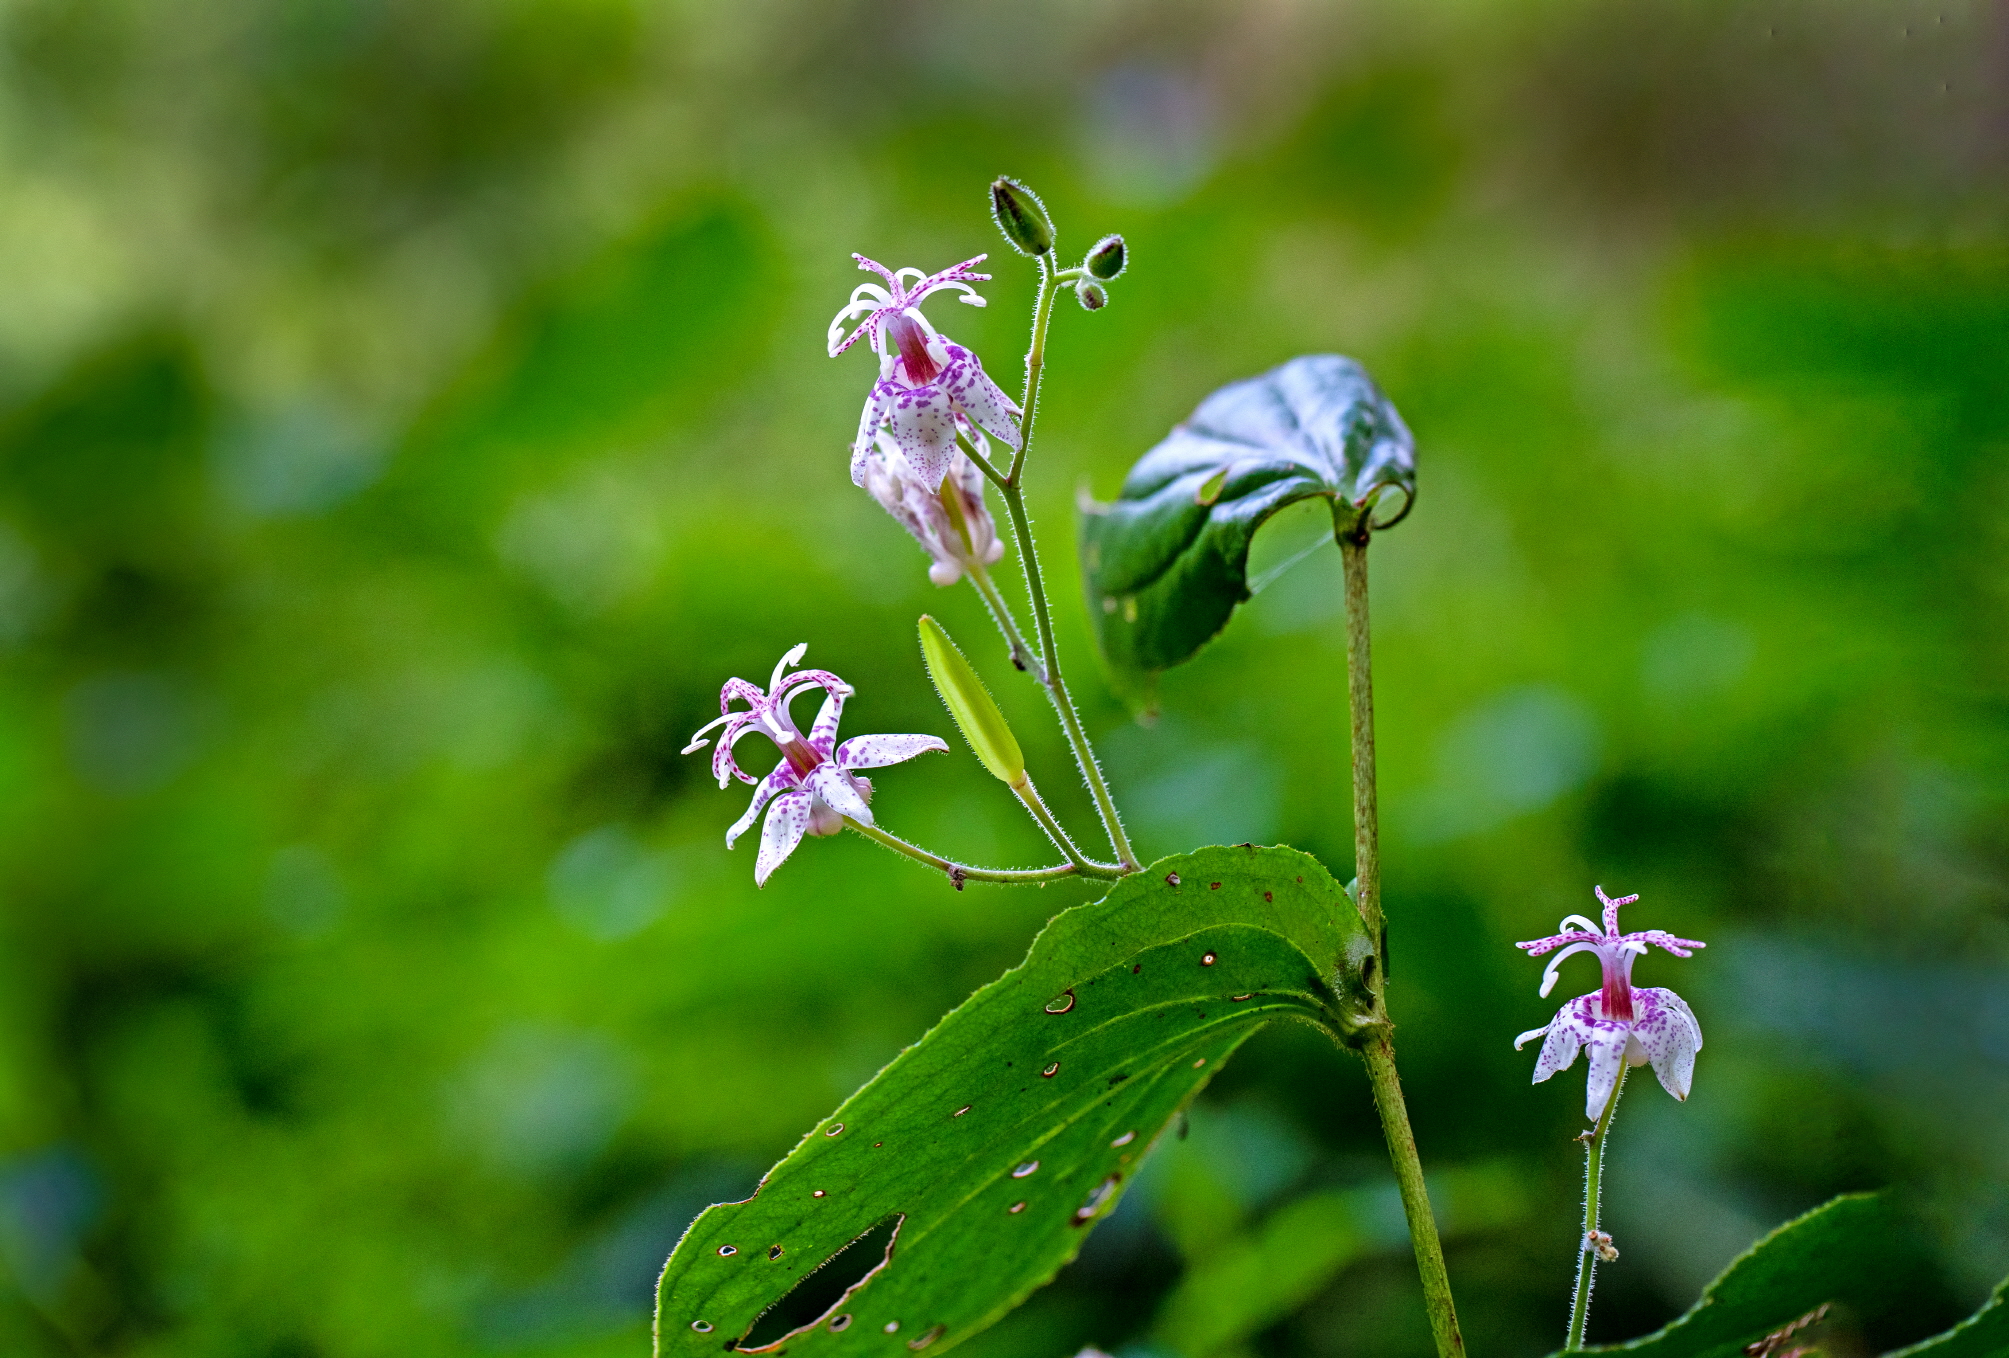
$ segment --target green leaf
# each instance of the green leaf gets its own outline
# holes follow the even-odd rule
[[[1650,1355],[1654,1358],[1732,1358],[1750,1344],[1829,1303],[1841,1305],[1861,1320],[1874,1320],[1901,1305],[1905,1297],[1928,1285],[1927,1254],[1912,1226],[1884,1193],[1841,1196],[1782,1226],[1753,1245],[1706,1288],[1696,1306],[1660,1331],[1623,1344],[1595,1347],[1588,1352]]]
[[[693,1223],[666,1266],[658,1291],[657,1353],[709,1357],[754,1335],[752,1348],[819,1356],[945,1349],[985,1328],[1048,1279],[1078,1251],[1088,1229],[1113,1208],[1151,1145],[1237,1046],[1275,1019],[1304,1020],[1349,1043],[1359,1040],[1372,1007],[1363,972],[1373,952],[1354,905],[1319,862],[1290,848],[1213,847],[1163,860],[1117,884],[1103,901],[1062,912],[1041,932],[1023,964],[976,993],[812,1131],[765,1178],[753,1199],[711,1207]],[[888,1222],[896,1223],[889,1251],[874,1239],[833,1268],[830,1296],[807,1308],[792,1298],[800,1329],[756,1322],[837,1252]],[[885,1264],[847,1294],[836,1291],[867,1272],[867,1251]]]
[[[1332,502],[1336,527],[1350,527],[1389,489],[1403,491],[1405,509],[1415,490],[1413,441],[1398,414],[1357,362],[1335,355],[1302,356],[1258,377],[1221,388],[1134,466],[1114,503],[1084,507],[1081,548],[1091,615],[1105,656],[1119,676],[1142,676],[1187,661],[1226,625],[1235,607],[1250,597],[1246,576],[1250,543],[1263,522],[1288,505],[1319,496]]]
[[[2005,1280],[1988,1301],[1976,1314],[1944,1333],[1888,1354],[1885,1358],[2001,1358],[2009,1353],[2009,1280]]]

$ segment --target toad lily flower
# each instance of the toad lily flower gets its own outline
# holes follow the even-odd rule
[[[981,307],[986,301],[969,285],[991,277],[971,270],[987,256],[980,255],[932,276],[910,267],[894,271],[855,253],[860,268],[877,273],[888,285],[860,284],[829,326],[827,348],[833,358],[864,336],[881,359],[880,375],[868,397],[852,452],[851,471],[854,484],[866,485],[865,463],[881,427],[886,429],[928,490],[939,488],[954,459],[958,429],[970,435],[981,426],[1016,450],[1020,443],[1019,407],[987,376],[975,354],[938,333],[919,309],[923,300],[939,290],[954,288],[965,294],[958,300]],[[864,318],[846,336],[845,323],[862,314]]]
[[[930,488],[918,475],[891,436],[881,429],[863,462],[863,485],[897,522],[907,529],[935,559],[928,576],[939,586],[954,585],[966,570],[979,570],[1000,560],[1005,550],[984,497],[984,476],[961,450],[953,450],[950,469],[937,488]],[[988,441],[979,432],[975,438],[980,451],[987,451]]]
[[[801,643],[780,658],[766,692],[740,677],[728,680],[721,690],[721,717],[701,728],[682,752],[690,754],[710,743],[706,733],[722,726],[712,758],[712,770],[723,790],[732,777],[757,787],[750,807],[725,835],[729,850],[767,807],[755,872],[758,886],[794,851],[804,834],[836,835],[847,818],[871,826],[870,783],[854,771],[903,762],[925,752],[948,750],[945,741],[927,734],[858,736],[837,746],[835,739],[843,705],[854,690],[834,674],[820,670],[791,670],[807,650]],[[778,747],[783,758],[765,778],[756,779],[738,767],[733,748],[742,737],[758,732]],[[790,703],[807,687],[819,687],[827,694],[808,736],[801,735],[790,714]],[[734,700],[748,705],[735,711]]]
[[[1572,1066],[1581,1047],[1590,1047],[1586,1115],[1597,1121],[1618,1079],[1622,1063],[1651,1064],[1664,1089],[1684,1102],[1691,1086],[1695,1055],[1704,1043],[1690,1006],[1671,990],[1631,985],[1632,962],[1654,944],[1683,959],[1706,944],[1653,930],[1620,935],[1617,926],[1618,909],[1639,899],[1636,895],[1611,900],[1599,886],[1595,892],[1603,907],[1603,928],[1578,914],[1564,918],[1557,935],[1515,944],[1533,957],[1561,948],[1546,968],[1540,992],[1545,998],[1557,984],[1559,963],[1576,952],[1595,952],[1603,967],[1603,989],[1568,1002],[1549,1025],[1521,1034],[1514,1043],[1517,1050],[1533,1038],[1546,1036],[1532,1079],[1539,1083]]]

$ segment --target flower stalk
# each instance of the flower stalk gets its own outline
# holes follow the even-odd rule
[[[1036,869],[988,869],[961,864],[933,853],[887,832],[875,825],[847,820],[846,825],[863,836],[897,853],[946,874],[959,891],[966,881],[1039,885],[1078,876],[1111,881],[1125,874],[1113,866],[1088,862],[1085,866],[1071,863]]]
[[[1570,1321],[1564,1351],[1577,1351],[1583,1349],[1589,1306],[1599,1257],[1616,1258],[1616,1251],[1599,1232],[1601,1173],[1607,1137],[1622,1090],[1627,1067],[1622,1066],[1597,1123],[1594,1134],[1586,1141],[1586,1155],[1583,1234],[1579,1241],[1579,1256]]]
[[[1009,470],[1001,475],[986,461],[977,462],[998,487],[1009,514],[1032,609],[1039,646],[1038,668],[1028,670],[1044,689],[1056,711],[1077,764],[1094,801],[1112,849],[1123,869],[1135,871],[1139,865],[1076,709],[1062,677],[1050,607],[1023,494],[1022,480],[1026,456],[1035,426],[1047,330],[1051,319],[1053,298],[1061,283],[1044,256],[1039,258],[1040,284],[1034,307],[1032,337],[1027,355],[1020,438]],[[1019,643],[1014,631],[1002,627],[1008,612],[993,604],[1008,643]]]
[[[1344,598],[1347,621],[1349,702],[1356,865],[1356,905],[1380,956],[1385,958],[1385,925],[1381,907],[1367,564],[1367,551],[1371,530],[1368,510],[1362,510],[1353,524],[1338,534],[1344,565]],[[1374,998],[1375,1029],[1363,1052],[1406,1215],[1425,1296],[1425,1304],[1439,1358],[1461,1358],[1465,1352],[1440,1241],[1395,1064],[1385,997],[1386,962],[1368,978]]]

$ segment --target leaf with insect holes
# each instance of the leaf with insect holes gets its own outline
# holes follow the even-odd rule
[[[1103,653],[1119,678],[1134,680],[1188,660],[1226,625],[1235,607],[1248,599],[1247,562],[1253,536],[1280,509],[1317,496],[1332,502],[1336,528],[1352,525],[1388,491],[1401,490],[1403,514],[1415,494],[1414,443],[1400,416],[1358,363],[1335,354],[1298,357],[1260,376],[1220,388],[1133,467],[1113,504],[1083,506],[1081,548],[1090,612]]]
[[[727,1348],[830,1358],[944,1350],[997,1320],[1074,1256],[1090,1228],[1112,1210],[1153,1142],[1238,1046],[1266,1023],[1294,1018],[1356,1043],[1371,1012],[1367,982],[1375,954],[1352,901],[1319,862],[1292,849],[1214,847],[1163,860],[1117,883],[1104,900],[1060,913],[1039,935],[1023,963],[967,1000],[806,1136],[745,1202],[713,1206],[695,1220],[668,1261],[658,1289],[657,1354],[708,1358]]]
[[[1800,1344],[1818,1339],[1821,1325],[1876,1328],[1884,1318],[1902,1312],[1908,1298],[1930,1291],[1930,1255],[1921,1232],[1888,1194],[1844,1194],[1775,1229],[1732,1262],[1705,1290],[1694,1307],[1658,1332],[1626,1343],[1588,1348],[1585,1352],[1641,1355],[1650,1358],[1728,1358],[1747,1353],[1781,1358]],[[1855,1335],[1847,1352],[1863,1351],[1862,1336]]]

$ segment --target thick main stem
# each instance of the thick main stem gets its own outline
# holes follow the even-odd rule
[[[1427,1314],[1440,1358],[1458,1358],[1465,1350],[1448,1281],[1448,1274],[1395,1064],[1393,1048],[1385,1026],[1369,1040],[1363,1051],[1394,1169],[1423,1284]]]
[[[1579,1241],[1579,1259],[1569,1328],[1564,1349],[1573,1352],[1583,1348],[1589,1307],[1598,1256],[1593,1234],[1598,1229],[1601,1193],[1601,1171],[1606,1141],[1628,1068],[1621,1063],[1620,1071],[1596,1126],[1594,1136],[1586,1147],[1584,1231]]]
[[[1425,1187],[1422,1168],[1396,1070],[1385,999],[1386,963],[1369,978],[1378,1025],[1363,1051],[1405,1211],[1439,1358],[1462,1358],[1465,1350],[1457,1319],[1441,1244]],[[1363,514],[1356,525],[1339,535],[1344,563],[1348,646],[1348,678],[1356,865],[1357,908],[1380,957],[1385,954],[1385,932],[1381,907],[1367,574],[1368,520]]]

